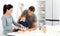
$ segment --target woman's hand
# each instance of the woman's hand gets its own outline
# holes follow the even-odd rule
[[[17,26],[13,26],[12,29],[14,31],[18,29],[18,27]]]
[[[20,25],[20,28],[24,28],[24,26],[22,25]]]

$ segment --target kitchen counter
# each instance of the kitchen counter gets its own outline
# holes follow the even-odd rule
[[[46,32],[45,34],[42,30],[38,30],[38,29],[34,31],[28,31],[22,32],[20,31],[21,32],[17,32],[7,33],[7,35],[8,35],[21,36],[60,36],[60,25],[56,25],[52,26],[46,25]]]

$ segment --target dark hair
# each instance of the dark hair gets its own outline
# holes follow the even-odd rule
[[[10,4],[6,5],[6,3],[3,7],[3,14],[5,14],[7,10],[8,8],[8,10],[14,7]]]
[[[35,7],[34,6],[30,6],[29,9],[29,10],[34,12],[35,11]]]

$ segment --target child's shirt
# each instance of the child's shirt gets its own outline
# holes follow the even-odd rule
[[[29,27],[29,24],[25,21],[26,22],[21,21],[19,22],[18,23],[26,27]]]

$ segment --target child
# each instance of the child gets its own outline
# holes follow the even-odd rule
[[[20,19],[18,23],[26,27],[30,27],[29,26],[28,22],[26,22],[26,15],[24,15],[22,14],[20,18],[18,19]]]

